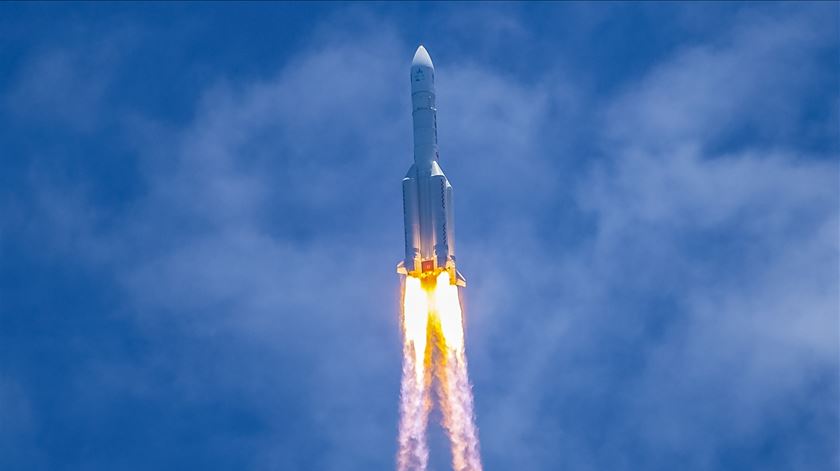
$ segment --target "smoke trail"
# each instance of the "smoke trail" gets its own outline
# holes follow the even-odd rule
[[[443,390],[442,399],[442,409],[449,414],[444,420],[450,439],[454,471],[480,471],[482,467],[480,459],[479,446],[473,411],[473,400],[467,372],[466,357],[460,352],[450,349],[445,362],[441,362],[440,367],[445,378],[440,383]]]
[[[443,271],[432,287],[424,288],[418,278],[406,277],[403,286],[403,363],[397,465],[398,471],[425,471],[429,453],[426,441],[426,431],[431,403],[432,369],[437,383],[436,391],[443,417],[443,425],[450,440],[453,471],[482,471],[477,433],[473,410],[473,398],[468,376],[464,345],[463,318],[456,286],[449,284],[449,274]]]
[[[432,311],[433,315],[430,328],[434,333],[436,350],[438,354],[435,371],[438,381],[438,394],[444,418],[444,427],[449,435],[452,454],[453,471],[481,471],[482,467],[480,457],[478,439],[473,410],[473,398],[468,376],[464,345],[463,318],[459,300],[457,286],[450,285],[445,272],[438,280],[434,291]]]
[[[426,442],[426,430],[428,417],[429,403],[423,382],[418,382],[416,378],[416,370],[411,354],[404,357],[403,375],[401,387],[401,395],[399,437],[398,471],[425,471],[428,459],[428,448]]]
[[[398,471],[425,471],[428,459],[428,448],[426,442],[426,430],[430,405],[427,385],[430,381],[430,376],[427,380],[426,356],[428,314],[428,298],[418,279],[407,277],[403,286],[403,315],[401,324],[403,335],[403,365],[401,387],[400,422],[399,429],[397,465]]]

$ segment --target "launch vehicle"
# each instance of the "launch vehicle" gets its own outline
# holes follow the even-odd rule
[[[426,49],[421,45],[417,49],[412,62],[410,75],[414,146],[414,162],[402,182],[405,235],[405,258],[397,266],[398,273],[416,277],[422,280],[435,280],[442,271],[448,271],[451,285],[466,286],[465,279],[456,268],[454,237],[453,190],[439,164],[439,153],[437,136],[435,80],[434,66]]]

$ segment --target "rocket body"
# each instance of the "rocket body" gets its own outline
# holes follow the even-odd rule
[[[454,244],[454,223],[452,199],[452,187],[438,164],[439,154],[437,138],[434,73],[434,66],[425,48],[421,45],[416,52],[410,68],[414,147],[414,162],[402,182],[405,232],[405,258],[397,267],[397,272],[423,279],[434,280],[440,272],[447,271],[450,275],[450,283],[465,286],[465,280],[457,270],[455,263]]]

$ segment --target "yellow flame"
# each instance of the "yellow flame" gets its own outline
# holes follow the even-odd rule
[[[437,278],[435,287],[433,293],[434,310],[440,322],[441,330],[447,347],[460,352],[464,347],[464,338],[462,313],[458,295],[458,287],[449,283],[449,274],[444,271]]]
[[[425,439],[425,431],[431,403],[428,394],[434,378],[437,383],[438,396],[444,425],[451,444],[453,469],[460,471],[481,471],[482,467],[480,457],[477,432],[474,421],[472,393],[470,388],[464,346],[463,314],[460,306],[458,287],[450,283],[450,274],[444,271],[434,278],[406,277],[403,305],[404,359],[400,437],[400,450],[398,456],[398,471],[425,470],[428,454]]]
[[[423,366],[426,347],[429,304],[426,291],[422,288],[420,279],[408,276],[405,281],[404,306],[404,319],[405,339],[414,349],[414,364],[418,383],[423,381],[424,370]]]

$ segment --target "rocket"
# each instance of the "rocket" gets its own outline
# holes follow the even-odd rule
[[[405,258],[397,266],[398,273],[419,278],[425,281],[433,281],[443,271],[447,271],[452,285],[466,286],[466,279],[457,271],[454,250],[454,224],[452,186],[444,174],[439,164],[435,99],[435,71],[430,56],[422,44],[415,52],[410,71],[414,146],[414,162],[402,182],[405,237]]]

